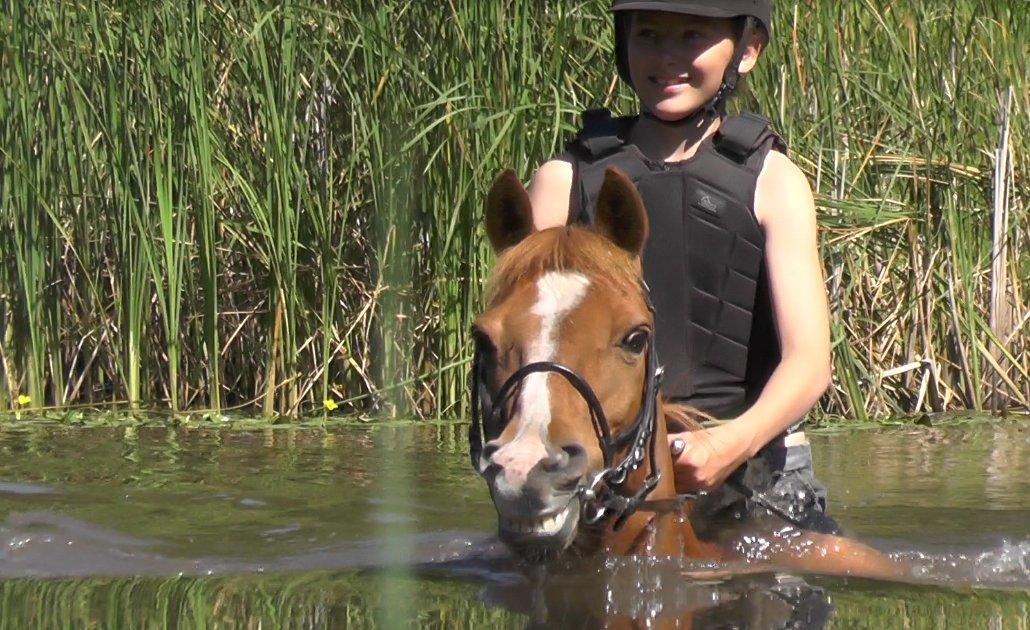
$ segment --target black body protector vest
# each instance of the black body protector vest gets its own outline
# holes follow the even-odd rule
[[[585,112],[583,128],[561,157],[573,163],[575,176],[570,201],[570,222],[593,223],[596,200],[606,167],[615,166],[625,172],[637,186],[647,210],[650,230],[643,257],[643,270],[655,307],[655,339],[659,360],[664,367],[663,394],[723,419],[739,413],[755,401],[781,357],[774,325],[764,259],[765,239],[753,212],[757,180],[769,150],[786,151],[786,145],[772,132],[768,121],[754,114],[726,117],[715,135],[703,141],[692,158],[678,163],[653,162],[626,140],[635,117],[613,118],[606,109]]]

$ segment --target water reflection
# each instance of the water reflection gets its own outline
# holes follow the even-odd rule
[[[996,422],[950,429],[929,428],[814,436],[817,472],[830,489],[831,512],[848,531],[912,564],[919,585],[753,572],[754,567],[620,558],[597,564],[569,565],[537,579],[513,563],[494,538],[495,514],[480,480],[468,470],[462,426],[450,425],[317,429],[278,428],[253,431],[177,428],[90,429],[23,425],[0,429],[0,626],[21,627],[58,619],[71,626],[167,626],[186,618],[214,625],[293,626],[328,625],[373,626],[387,605],[382,593],[403,593],[412,623],[424,627],[558,625],[565,627],[617,626],[629,620],[684,627],[832,627],[899,625],[904,620],[946,619],[953,627],[1019,626],[1030,606],[1030,444],[1023,424]],[[384,451],[408,466],[403,474],[385,463]]]
[[[827,591],[796,576],[765,574],[719,580],[693,580],[685,575],[697,569],[672,560],[610,559],[598,568],[586,566],[567,567],[516,583],[490,585],[479,594],[486,602],[526,616],[530,627],[592,628],[611,627],[736,628],[823,628],[834,612]]]
[[[380,571],[374,574],[361,572],[246,574],[206,577],[47,579],[0,580],[1,626],[15,628],[59,625],[67,627],[125,627],[376,628],[382,605],[379,588],[384,581],[402,582],[415,593],[410,604],[413,615],[402,626],[424,628],[627,627],[628,617],[639,613],[639,608],[589,608],[585,615],[577,602],[584,600],[574,582],[550,597],[543,612],[532,603],[532,592],[447,578],[437,573],[400,576]],[[652,617],[639,615],[637,627],[722,628],[883,628],[888,627],[1025,628],[1028,599],[1026,592],[968,591],[857,581],[756,576],[717,584],[677,582],[676,610],[683,614],[674,618],[671,607]],[[616,607],[636,597],[653,607],[654,600],[648,600],[651,583],[634,590],[632,584],[612,590]],[[586,606],[595,606],[596,600],[586,600]]]

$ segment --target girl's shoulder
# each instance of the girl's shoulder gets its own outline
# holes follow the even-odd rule
[[[723,119],[715,136],[714,142],[717,149],[725,155],[742,163],[758,158],[757,166],[761,167],[762,161],[767,153],[776,153],[787,154],[787,144],[775,130],[771,122],[763,116],[750,112],[743,112]]]
[[[768,175],[785,177],[796,181],[803,180],[807,186],[807,178],[803,171],[787,154],[777,151],[771,151],[766,154],[760,177]]]
[[[584,111],[581,117],[581,126],[565,146],[564,151],[541,164],[533,175],[529,187],[529,192],[534,218],[534,225],[538,229],[567,224],[571,221],[580,221],[583,217],[582,201],[575,188],[577,172],[581,166],[610,154],[624,144],[627,131],[636,117],[614,117],[608,109],[599,108]]]
[[[615,116],[606,108],[586,109],[581,115],[581,125],[577,132],[566,144],[562,158],[571,161],[592,161],[603,157],[621,148],[627,143],[630,130],[638,117],[634,116]]]
[[[558,156],[543,163],[533,175],[528,191],[531,203],[534,225],[537,230],[566,225],[569,220],[574,173],[573,164],[566,158]]]
[[[807,175],[786,154],[778,151],[769,151],[766,155],[756,183],[755,198],[755,215],[761,225],[768,227],[769,222],[814,219],[815,208],[812,190]]]

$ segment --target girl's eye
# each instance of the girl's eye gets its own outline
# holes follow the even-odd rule
[[[632,354],[639,355],[646,349],[650,336],[649,330],[644,329],[637,329],[627,334],[620,344],[622,349]]]
[[[654,30],[650,29],[641,29],[636,32],[636,35],[638,38],[651,40],[656,38],[657,34]]]

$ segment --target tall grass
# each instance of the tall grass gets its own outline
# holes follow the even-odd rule
[[[483,190],[496,170],[513,165],[527,179],[535,165],[559,151],[583,108],[602,105],[630,113],[633,96],[615,81],[606,2],[448,0],[444,3],[358,0],[222,1],[7,0],[0,14],[0,324],[0,404],[7,407],[119,403],[176,409],[248,407],[270,414],[310,412],[332,399],[348,411],[449,415],[463,412],[468,333],[490,258],[478,220]],[[1026,406],[1030,397],[1027,171],[1027,10],[1024,0],[965,0],[955,3],[809,0],[777,3],[775,37],[739,105],[756,107],[772,118],[817,189],[834,323],[836,384],[822,405],[825,413],[858,417],[953,408]]]

